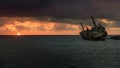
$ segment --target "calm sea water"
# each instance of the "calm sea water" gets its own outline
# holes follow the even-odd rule
[[[111,40],[109,39],[105,41],[90,41],[82,40],[80,36],[62,36],[23,36],[5,36],[1,35],[0,38],[0,68],[120,68],[120,40]]]

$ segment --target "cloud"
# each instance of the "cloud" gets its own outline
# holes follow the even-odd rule
[[[23,18],[19,17],[21,18],[16,17],[18,18],[14,17],[10,18],[12,17],[8,17],[1,19],[3,20],[2,23],[4,24],[1,24],[0,29],[0,31],[16,31],[14,32],[22,31],[20,32],[25,31],[34,31],[32,32],[37,31],[62,31],[69,30],[67,31],[71,30],[69,31],[75,31],[79,30],[79,26],[77,25],[75,25],[67,23],[54,22],[50,21],[43,21],[32,18],[27,17]]]
[[[75,34],[79,34],[79,30],[80,31],[82,30],[80,24],[78,24],[82,22],[86,28],[86,25],[90,30],[93,25],[91,19],[77,19],[67,18],[61,19],[48,17],[44,18],[36,17],[1,17],[0,20],[1,21],[0,26],[0,31],[3,35],[6,32],[16,32],[31,33],[31,34],[35,33],[36,34],[42,32],[40,31],[45,32],[46,32],[50,34],[51,32],[51,35],[53,31],[55,33],[53,34],[58,33],[65,33],[66,30],[67,34],[70,33],[72,33],[72,35],[75,31]],[[114,32],[114,31],[118,34],[117,30],[118,32],[120,29],[120,21],[118,20],[112,20],[104,18],[95,18],[95,20],[98,25],[100,23],[107,28],[105,29],[110,33],[108,34],[113,34]],[[112,32],[112,33],[110,32],[111,30]]]
[[[28,16],[35,17],[39,16],[43,17],[41,16],[46,16],[62,18],[87,18],[92,15],[96,17],[97,18],[104,18],[115,19],[120,20],[120,16],[119,14],[120,10],[119,3],[120,1],[118,0],[99,0],[101,1],[97,0],[11,0],[13,1],[9,0],[0,0],[0,15],[3,16],[23,16],[21,17]]]

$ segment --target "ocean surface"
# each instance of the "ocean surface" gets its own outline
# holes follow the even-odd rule
[[[0,68],[120,68],[120,40],[116,40],[108,39],[105,41],[92,41],[84,40],[79,36],[75,35],[63,36],[58,35],[44,36],[38,36],[40,35],[32,36],[33,35],[25,36],[6,35],[1,35],[0,38]]]

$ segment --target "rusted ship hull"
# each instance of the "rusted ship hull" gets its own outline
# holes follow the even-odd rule
[[[92,33],[94,32],[89,32],[89,33],[86,31],[82,32],[80,32],[80,34],[82,37],[82,39],[89,40],[97,41],[100,40],[105,40],[107,36],[105,33],[101,33],[99,32],[96,34]]]

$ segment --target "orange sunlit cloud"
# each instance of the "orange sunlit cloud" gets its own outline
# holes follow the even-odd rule
[[[116,23],[114,21],[110,21],[107,19],[99,19],[99,21],[105,24],[111,24]]]
[[[106,28],[107,31],[109,35],[120,35],[120,28],[114,27],[110,28]]]
[[[74,24],[66,23],[62,23],[58,21],[57,22],[53,22],[49,20],[47,21],[43,21],[32,18],[26,17],[20,18],[22,17],[18,18],[20,17],[3,17],[2,20],[3,20],[0,24],[0,36],[1,34],[5,35],[3,34],[12,35],[17,35],[18,33],[18,32],[22,35],[79,35],[79,33],[82,29],[80,25],[81,24]],[[116,21],[114,21],[106,19],[97,19],[98,21],[99,22],[105,26],[107,31],[109,35],[114,35],[112,34],[120,35],[120,28],[118,27],[113,27],[116,23]],[[88,30],[89,29],[93,28],[89,25],[89,23],[87,24],[83,23],[84,25],[85,31],[87,26]],[[73,22],[75,20],[68,20]]]
[[[53,35],[51,34],[56,35],[56,34],[59,35],[59,34],[62,35],[60,34],[65,35],[63,34],[68,35],[66,34],[71,35],[78,34],[79,32],[79,25],[76,25],[64,23],[55,22],[45,21],[41,21],[32,19],[32,20],[29,18],[27,18],[27,20],[16,18],[18,19],[14,18],[16,19],[11,18],[13,19],[5,19],[8,23],[3,24],[5,25],[0,26],[0,30],[1,34],[15,34],[16,36],[17,32],[19,32],[23,35]],[[10,20],[10,24],[9,22]]]
[[[98,19],[98,21],[102,24],[106,25],[106,27],[111,27],[115,26],[116,22],[117,21],[114,21],[106,19]]]

